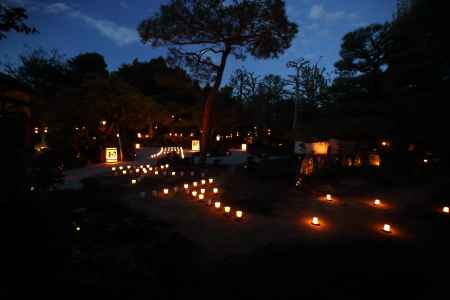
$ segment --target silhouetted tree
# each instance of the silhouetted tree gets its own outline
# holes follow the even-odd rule
[[[37,32],[36,28],[27,26],[24,22],[28,17],[27,13],[25,8],[19,7],[8,7],[5,3],[0,3],[0,40],[6,38],[6,33],[12,31],[27,34],[32,34]]]
[[[210,129],[210,117],[215,96],[219,89],[227,60],[230,54],[243,60],[247,53],[258,58],[271,58],[276,57],[290,47],[292,40],[297,32],[297,24],[288,21],[285,11],[285,3],[281,0],[258,0],[234,1],[230,2],[221,0],[173,0],[167,5],[162,5],[158,13],[142,22],[138,29],[142,41],[155,47],[164,46],[171,46],[172,57],[188,66],[197,73],[202,72],[213,76],[213,84],[209,92],[205,105],[202,126],[202,158],[206,157],[207,142]],[[218,63],[213,61],[218,59]]]

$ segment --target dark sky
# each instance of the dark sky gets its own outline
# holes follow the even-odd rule
[[[131,62],[135,58],[146,60],[160,56],[165,56],[165,49],[154,49],[147,45],[142,45],[137,35],[136,28],[140,21],[154,13],[162,3],[168,2],[168,0],[126,0],[122,1],[106,0],[75,0],[60,2],[41,0],[5,0],[10,5],[18,4],[28,9],[29,17],[28,24],[38,27],[39,34],[28,36],[11,33],[6,40],[0,41],[0,61],[16,61],[19,54],[39,47],[48,50],[56,48],[68,57],[74,56],[82,52],[99,52],[104,56],[110,70],[114,70],[123,63]],[[290,48],[279,59],[260,61],[249,58],[243,62],[232,60],[227,66],[225,80],[232,71],[241,66],[260,74],[273,73],[285,75],[289,72],[285,66],[288,60],[303,57],[315,61],[320,60],[321,64],[326,67],[329,72],[333,72],[333,64],[338,59],[340,42],[344,34],[361,26],[377,22],[390,21],[395,9],[395,0],[286,0],[286,7],[289,18],[298,23],[300,31]]]

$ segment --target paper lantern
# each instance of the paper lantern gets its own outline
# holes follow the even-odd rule
[[[311,224],[316,226],[320,226],[320,223],[318,217],[313,217],[311,223]]]
[[[164,165],[161,165],[160,168],[163,169],[164,169]]]
[[[127,165],[127,169],[131,169],[131,166],[129,165]]]
[[[199,194],[198,197],[199,200],[204,200],[204,195],[203,194]]]
[[[384,224],[383,229],[384,232],[391,233],[391,226],[388,224]]]
[[[131,182],[132,184],[136,184],[137,180],[136,182],[136,179],[132,179]]]
[[[128,171],[124,170],[123,169],[122,174],[126,175],[124,174],[127,174],[127,172]]]
[[[166,196],[169,192],[169,189],[168,188],[165,188],[164,187],[163,192]]]
[[[247,144],[241,144],[241,150],[243,151],[247,151]]]
[[[215,208],[218,209],[221,207],[221,202],[217,201],[214,203]]]
[[[449,207],[445,206],[445,208],[444,206],[442,210],[443,212],[444,213],[448,214],[450,210]]]
[[[119,170],[122,170],[124,168],[121,166],[119,166]]]
[[[242,219],[243,217],[243,212],[239,210],[237,210],[235,214],[236,218],[238,219]]]
[[[136,173],[139,173],[140,171],[139,167],[138,169],[135,170]]]
[[[112,167],[112,169],[111,167],[112,171],[116,171],[116,167]]]
[[[203,188],[201,188],[200,191],[201,194],[204,194],[205,193],[205,189]]]
[[[231,210],[230,206],[225,206],[224,209],[224,213],[227,215],[229,215],[231,211]]]
[[[192,196],[195,197],[197,196],[197,191],[192,191]]]
[[[152,171],[153,169],[154,168],[150,167],[149,170]]]
[[[218,188],[213,188],[213,192],[214,194],[218,194]]]
[[[168,168],[169,168],[169,164],[165,164],[165,167]]]
[[[193,184],[194,187],[197,187],[198,183],[194,181]]]
[[[206,180],[202,179],[201,182],[202,185],[206,184]]]
[[[173,175],[171,176],[175,176],[176,174],[177,173],[173,171],[171,174]]]
[[[184,184],[184,189],[188,189],[189,187],[189,185],[188,184]]]
[[[379,199],[375,199],[374,201],[374,205],[377,206],[378,206],[382,203],[381,202]]]
[[[331,194],[326,194],[326,200],[331,201],[332,199],[332,198]]]
[[[160,173],[157,171],[155,171],[155,175],[158,175]]]
[[[137,149],[137,150],[141,148],[141,145],[138,143],[135,144],[135,149]]]
[[[144,168],[143,171],[146,175],[147,173],[148,172],[146,168]]]
[[[117,148],[113,147],[109,147],[111,148],[106,148],[105,151],[106,163],[116,163],[118,160],[118,155]]]
[[[213,178],[209,178],[208,181],[210,184],[213,183],[214,179]]]

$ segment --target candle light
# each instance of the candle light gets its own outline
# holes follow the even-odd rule
[[[243,218],[243,212],[239,210],[237,210],[235,214],[236,218],[239,220]]]
[[[160,173],[157,171],[155,171],[155,175],[158,175]]]
[[[199,194],[198,196],[199,200],[204,200],[204,194]]]
[[[202,179],[201,182],[201,183],[203,186],[206,182],[206,180]]]
[[[127,172],[128,171],[124,170],[123,169],[122,174],[126,175],[124,174],[127,174]]]
[[[201,194],[204,194],[205,193],[205,189],[203,188],[201,188],[200,191]]]
[[[381,201],[379,199],[375,199],[374,201],[374,205],[377,206],[381,204]]]
[[[136,182],[136,179],[132,179],[131,182],[132,184],[136,184],[137,180]]]
[[[218,201],[217,200],[214,204],[215,208],[218,209],[221,207],[221,203]]]
[[[128,164],[127,169],[130,169],[132,167],[129,165]]]
[[[186,189],[186,191],[189,187],[189,185],[185,183],[184,185],[184,189]]]
[[[209,178],[208,181],[210,184],[213,183],[214,179],[213,181],[213,178]]]
[[[194,181],[193,184],[194,187],[197,187],[198,183]]]
[[[231,210],[230,206],[225,206],[224,209],[224,213],[227,215],[229,215],[231,211]]]
[[[116,167],[112,167],[112,169],[111,167],[112,171],[116,171]]]
[[[216,194],[218,193],[218,188],[213,188],[213,193]]]
[[[197,191],[192,191],[192,196],[195,197],[197,196]]]
[[[384,224],[383,229],[384,232],[391,233],[391,226],[388,224]]]
[[[318,217],[313,217],[311,223],[312,224],[316,226],[320,226],[320,223]]]
[[[166,196],[169,192],[169,189],[168,188],[164,188],[163,192]]]
[[[176,174],[177,173],[173,171],[171,174],[173,175],[171,176],[175,176]]]
[[[139,167],[138,169],[135,170],[136,173],[139,173],[140,171]]]
[[[445,208],[444,206],[442,210],[443,212],[444,213],[448,214],[450,210],[449,207],[445,206]]]
[[[119,166],[119,169],[122,170],[124,168],[121,166]]]
[[[165,164],[165,167],[168,168],[169,168],[169,164]]]
[[[326,200],[331,201],[332,199],[332,198],[331,194],[326,194]]]
[[[150,167],[149,170],[152,171],[153,169],[153,167]]]

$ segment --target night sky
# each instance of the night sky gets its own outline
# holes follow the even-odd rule
[[[29,15],[28,24],[37,27],[40,33],[32,36],[9,33],[7,39],[0,42],[0,62],[17,61],[18,55],[32,49],[41,48],[48,50],[56,48],[69,58],[83,52],[99,52],[105,57],[109,70],[114,70],[123,63],[128,63],[137,58],[142,61],[165,55],[165,48],[154,49],[140,42],[136,29],[141,20],[153,14],[165,0],[127,0],[123,1],[103,0],[74,0],[61,2],[38,0],[6,0],[9,5],[17,4],[26,7]],[[326,67],[328,72],[333,73],[333,63],[338,59],[340,43],[344,34],[359,27],[378,22],[383,22],[391,20],[395,10],[395,0],[348,0],[344,1],[326,0],[286,0],[286,7],[289,18],[299,24],[299,32],[292,45],[278,60],[257,61],[250,57],[243,62],[231,60],[226,69],[225,79],[227,79],[233,70],[242,65],[258,74],[274,73],[284,75],[288,72],[285,66],[288,60],[302,57],[315,61],[320,60],[321,64]]]

